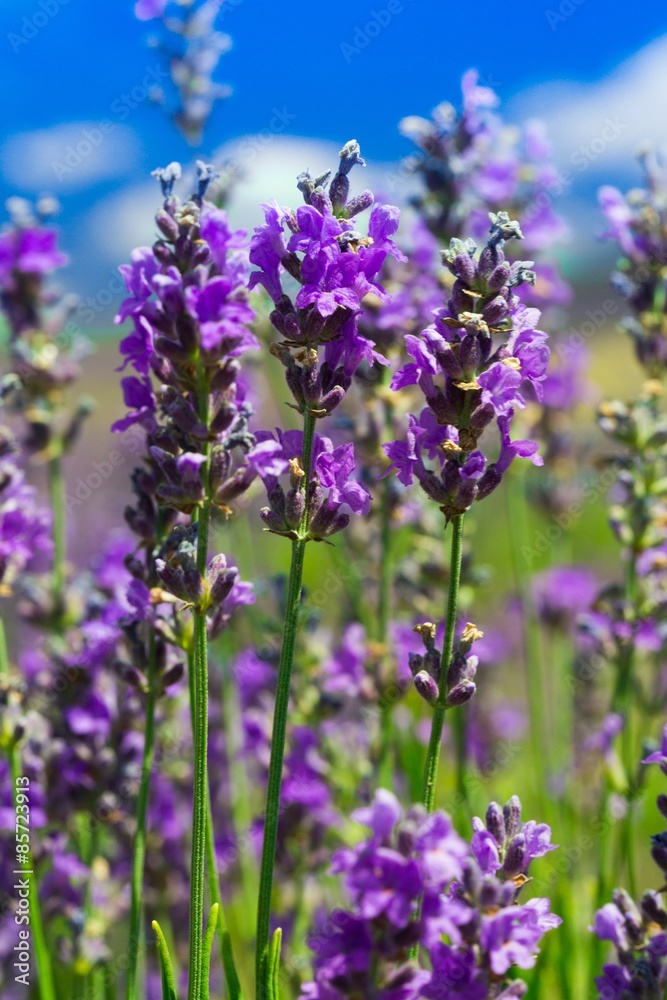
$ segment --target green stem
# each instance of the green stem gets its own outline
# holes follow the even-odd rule
[[[50,953],[47,945],[39,898],[37,870],[32,866],[32,873],[26,876],[29,880],[29,895],[31,936],[39,984],[40,1000],[56,1000],[55,981],[51,964]],[[9,752],[9,758],[12,787],[12,795],[16,809],[17,780],[21,775],[21,759],[19,746],[15,745]],[[0,678],[9,679],[9,662],[4,621],[0,616]]]
[[[439,696],[434,708],[431,730],[424,775],[422,801],[428,813],[433,813],[435,806],[436,784],[441,751],[442,733],[446,709],[447,683],[447,673],[452,656],[454,642],[461,574],[464,515],[460,514],[451,519],[452,530],[450,570],[443,649],[441,660],[439,686]]]
[[[189,975],[189,1000],[202,1000],[204,986],[202,982],[204,953],[202,936],[204,907],[208,786],[208,678],[206,613],[194,611],[194,667],[195,717],[194,768],[193,821],[191,863]],[[199,545],[201,545],[203,516],[199,521]]]
[[[450,575],[447,602],[444,641],[440,667],[439,696],[434,706],[422,788],[422,802],[428,813],[433,813],[435,806],[436,786],[441,752],[443,728],[446,710],[447,684],[447,671],[451,661],[454,642],[461,573],[463,542],[464,515],[460,514],[451,519],[452,531],[450,565]],[[410,951],[411,960],[417,961],[419,954],[418,942]],[[417,913],[421,913],[422,899],[420,899]]]
[[[194,747],[194,776],[190,887],[188,1000],[202,1000],[208,985],[203,982],[205,959],[203,934],[208,804],[209,793],[208,778],[208,651],[206,610],[193,609],[194,636],[193,685],[195,716]],[[207,441],[204,452],[207,460],[204,464],[202,475],[205,484],[206,498],[198,516],[197,550],[197,569],[201,577],[206,576],[211,502],[208,496],[208,478],[210,445]],[[198,373],[198,405],[200,418],[208,427],[209,417],[209,388],[205,368],[200,361]]]
[[[264,832],[258,898],[256,952],[256,1000],[268,1000],[268,973],[270,917],[283,765],[291,680],[301,598],[308,512],[306,503],[298,538],[293,541],[281,654],[279,663],[266,800]],[[315,424],[315,419],[307,410],[304,415],[302,464],[304,489],[308,490]]]
[[[138,962],[142,932],[143,896],[143,885],[146,845],[146,822],[150,788],[154,758],[156,685],[155,672],[155,632],[151,629],[149,642],[147,688],[145,712],[145,732],[141,776],[137,805],[136,829],[133,847],[131,882],[130,931],[128,954],[128,965],[126,983],[126,1000],[137,1000],[138,994],[137,986]]]
[[[60,445],[58,451],[49,461],[48,469],[49,487],[49,495],[53,518],[52,534],[53,540],[52,591],[55,607],[59,609],[62,607],[66,577],[66,535],[65,492]]]

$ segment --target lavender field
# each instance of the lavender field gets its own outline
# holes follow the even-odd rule
[[[629,28],[626,55],[590,56],[590,23],[603,25],[594,0],[523,12],[524,70],[493,40],[502,15],[488,3],[467,17],[486,19],[489,41],[456,54],[455,69],[419,68],[440,22],[459,18],[395,0],[372,9],[279,11],[257,0],[141,0],[101,15],[61,0],[40,0],[8,14],[4,48],[17,96],[0,141],[0,409],[0,997],[10,1000],[662,1000],[667,998],[667,144],[663,90],[667,44],[644,8],[648,45]],[[577,83],[560,83],[550,59],[584,66]],[[242,58],[228,55],[238,27]]]

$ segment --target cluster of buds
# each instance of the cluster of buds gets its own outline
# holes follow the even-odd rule
[[[50,283],[53,274],[69,261],[58,245],[58,234],[48,223],[59,207],[53,198],[41,198],[35,206],[20,198],[12,198],[7,203],[11,221],[0,233],[0,303],[9,328],[11,365],[15,376],[14,406],[23,414],[26,425],[25,447],[31,452],[49,457],[69,451],[76,440],[84,421],[91,411],[91,400],[82,398],[72,411],[65,405],[64,392],[80,376],[80,363],[89,351],[89,343],[82,335],[73,317],[79,305],[78,296],[62,291]]]
[[[198,524],[177,525],[162,545],[155,561],[156,573],[162,585],[169,595],[198,612],[210,615],[209,634],[211,638],[217,636],[227,624],[233,607],[248,602],[250,595],[248,586],[240,583],[238,568],[227,565],[225,554],[218,554],[210,559],[204,577],[197,568],[197,548]]]
[[[407,441],[394,441],[383,447],[404,484],[409,485],[415,476],[427,496],[438,503],[449,521],[495,490],[515,457],[529,458],[534,464],[541,464],[534,441],[511,441],[510,432],[515,410],[526,406],[526,397],[540,399],[549,359],[546,334],[538,329],[539,311],[525,307],[513,292],[518,285],[535,280],[530,262],[508,262],[502,249],[507,240],[522,237],[520,228],[504,211],[490,216],[492,224],[486,246],[478,253],[474,242],[454,239],[441,258],[455,278],[448,304],[436,312],[435,322],[418,337],[410,334],[404,340],[411,359],[393,377],[392,388],[396,390],[418,385],[427,404],[418,419],[410,414]],[[496,460],[487,465],[487,456],[477,447],[484,430],[496,420],[501,449]],[[434,464],[425,466],[424,457]]]
[[[601,998],[612,995],[612,987],[618,996],[657,998],[663,995],[667,982],[667,910],[661,897],[665,890],[664,884],[659,891],[645,891],[638,905],[623,888],[614,890],[611,901],[597,911],[591,930],[603,941],[609,941],[615,946],[618,964],[608,964],[603,967],[603,974],[595,980]],[[663,884],[667,875],[667,831],[651,837],[653,859],[660,869]],[[667,726],[662,733],[661,747],[643,759],[642,764],[658,764],[663,774],[667,775]],[[667,817],[667,795],[659,794],[656,804],[663,817]]]
[[[404,258],[391,238],[398,228],[399,212],[391,206],[376,205],[371,212],[366,236],[354,227],[353,220],[374,203],[370,190],[349,198],[349,174],[354,165],[364,166],[357,141],[351,140],[341,149],[338,169],[332,180],[330,171],[314,178],[306,171],[296,181],[306,204],[295,210],[280,207],[274,202],[265,206],[265,224],[256,229],[251,241],[250,261],[259,268],[251,275],[250,286],[263,285],[275,304],[269,320],[282,339],[271,350],[286,368],[286,379],[297,409],[321,418],[328,415],[340,404],[360,363],[379,359],[372,341],[359,332],[358,324],[363,310],[362,301],[369,292],[382,301],[388,297],[379,283],[379,273],[388,255]],[[285,274],[302,286],[295,298],[283,288],[282,279]],[[318,358],[318,347],[324,348],[323,358]]]
[[[430,621],[416,625],[414,630],[422,639],[426,650],[424,654],[409,653],[409,666],[417,692],[430,704],[440,702],[449,707],[461,706],[472,698],[476,690],[475,677],[478,664],[478,656],[469,655],[474,642],[484,636],[474,623],[466,623],[447,669],[444,687],[441,691],[442,652],[436,647],[436,625]]]
[[[149,41],[150,46],[162,53],[170,71],[156,73],[156,81],[170,76],[174,95],[167,93],[161,84],[156,83],[149,93],[151,100],[167,109],[174,123],[185,138],[193,145],[200,144],[207,123],[216,106],[231,94],[230,86],[216,82],[213,77],[221,58],[231,47],[231,37],[215,29],[223,0],[188,0],[184,3],[171,4],[164,0],[135,0],[135,16],[142,21],[160,21],[163,37],[153,35]]]
[[[269,504],[259,512],[267,530],[294,540],[303,539],[323,541],[345,528],[351,519],[348,510],[359,515],[368,513],[371,497],[365,487],[350,476],[355,469],[354,448],[350,443],[335,448],[329,438],[316,434],[314,438],[310,478],[308,484],[301,462],[303,436],[301,432],[278,432],[280,449],[275,458],[284,461],[289,470],[289,488],[286,492],[275,474],[263,476]],[[274,439],[266,436],[257,447],[261,447]]]
[[[609,225],[605,236],[617,242],[622,254],[611,282],[627,301],[632,311],[624,320],[623,325],[632,338],[638,360],[651,376],[663,377],[667,366],[667,308],[665,296],[667,277],[667,245],[665,234],[667,175],[664,160],[646,151],[640,156],[645,176],[645,187],[632,189],[625,197],[618,189],[608,186],[602,187],[599,193],[600,205]]]

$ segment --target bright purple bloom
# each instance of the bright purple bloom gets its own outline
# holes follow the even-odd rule
[[[529,458],[536,465],[543,464],[534,441],[511,441],[510,429],[515,410],[525,406],[527,396],[540,399],[549,357],[545,334],[537,328],[539,312],[522,304],[512,290],[519,284],[535,280],[528,261],[511,264],[505,257],[503,246],[512,237],[522,237],[518,226],[504,212],[491,216],[492,225],[486,246],[477,257],[474,243],[454,239],[442,259],[456,279],[447,305],[436,312],[436,321],[419,336],[405,335],[406,350],[412,359],[395,374],[391,386],[396,391],[417,384],[428,404],[418,421],[410,415],[407,440],[388,443],[383,449],[406,486],[415,475],[425,493],[440,506],[448,521],[494,491],[515,457]],[[492,462],[477,446],[483,430],[495,420],[502,442],[497,460]],[[425,464],[421,450],[427,450],[430,465]]]

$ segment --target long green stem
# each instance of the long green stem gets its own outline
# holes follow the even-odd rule
[[[206,610],[194,609],[193,688],[195,712],[194,751],[194,775],[190,889],[188,1000],[202,1000],[207,985],[203,982],[205,958],[203,936],[207,825],[209,789],[208,782],[208,650]],[[202,578],[206,574],[208,555],[208,541],[211,505],[208,486],[210,445],[207,441],[204,453],[206,457],[202,474],[206,496],[198,518],[197,549],[197,569]],[[209,389],[204,366],[200,363],[198,376],[198,405],[200,418],[208,427],[209,417]]]
[[[436,787],[441,753],[442,735],[446,711],[447,681],[447,672],[452,656],[454,642],[461,574],[463,539],[464,515],[460,514],[451,519],[452,531],[450,565],[450,575],[447,599],[444,640],[440,667],[439,694],[433,709],[430,735],[424,772],[422,792],[422,802],[428,813],[432,813],[435,808]],[[415,962],[419,955],[419,943],[411,949],[410,956]],[[418,911],[420,914],[422,902],[420,898]]]
[[[136,829],[133,850],[131,882],[130,930],[126,987],[126,1000],[138,1000],[137,985],[138,961],[142,933],[143,885],[146,844],[146,821],[154,757],[156,685],[155,678],[155,632],[151,629],[149,645],[144,744],[140,785],[137,804]]]
[[[460,514],[451,519],[452,530],[449,584],[447,602],[444,640],[441,661],[438,699],[434,707],[431,729],[424,774],[422,801],[428,813],[434,812],[436,787],[441,752],[442,734],[446,709],[447,681],[447,672],[452,656],[454,642],[461,574],[464,515]]]
[[[210,790],[210,784],[207,790],[206,815],[206,868],[210,905],[218,904],[218,923],[220,930],[220,943],[221,957],[229,1000],[234,1000],[239,996],[240,988],[232,954],[220,887],[220,882],[215,847],[214,829]],[[196,737],[196,724],[197,712],[195,699],[194,654],[188,656],[188,669],[191,721],[194,747]]]
[[[195,611],[193,615],[194,621],[194,665],[195,719],[193,815],[191,865],[190,910],[189,986],[188,1000],[200,1000],[203,995],[203,925],[206,859],[207,804],[208,796],[208,662],[206,613]],[[208,522],[208,511],[199,518],[199,534],[198,549],[203,548],[205,562],[206,550],[203,546],[204,522]]]
[[[298,625],[306,543],[305,531],[308,516],[306,503],[299,537],[293,541],[281,654],[279,664],[266,801],[264,833],[258,899],[256,953],[256,1000],[268,1000],[268,970],[270,917],[274,867],[280,804],[281,784],[292,670]],[[304,488],[308,490],[315,424],[315,418],[306,410],[304,422],[302,461]]]

